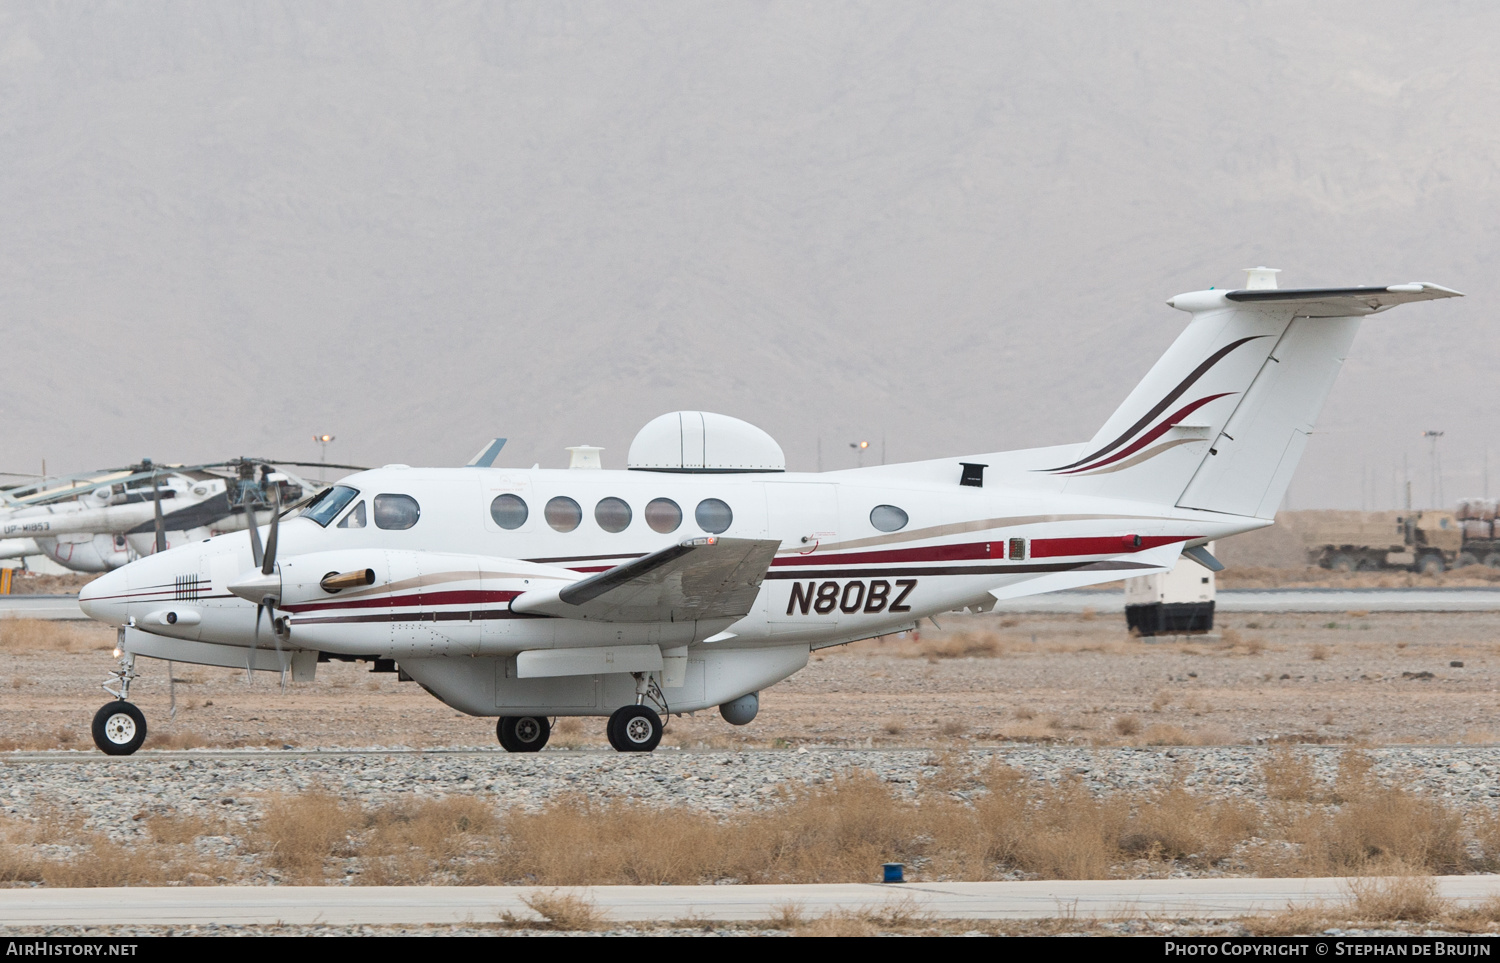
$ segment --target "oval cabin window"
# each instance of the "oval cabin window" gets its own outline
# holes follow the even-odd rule
[[[908,524],[908,516],[905,511],[897,507],[889,505],[880,505],[871,510],[870,521],[873,527],[883,532],[893,532],[901,530]]]
[[[719,534],[727,530],[732,523],[733,513],[729,506],[721,500],[710,498],[700,502],[696,509],[695,516],[697,523],[702,530],[711,534]]]
[[[410,496],[399,494],[377,494],[373,500],[373,516],[376,527],[385,530],[403,530],[411,528],[419,521],[420,509],[416,500]]]
[[[595,518],[598,525],[607,532],[616,533],[624,531],[629,525],[632,519],[632,511],[628,503],[618,497],[607,497],[597,503],[595,511]]]
[[[645,518],[649,527],[655,532],[664,534],[674,532],[680,527],[683,517],[681,509],[676,502],[668,498],[657,498],[648,503],[645,509]]]
[[[518,496],[511,494],[503,494],[496,497],[492,502],[490,508],[491,517],[499,527],[506,530],[514,530],[520,528],[526,521],[529,516],[529,510],[525,501]]]
[[[574,500],[565,496],[558,496],[549,500],[544,509],[544,516],[550,527],[559,532],[570,532],[577,528],[582,518],[581,506]]]

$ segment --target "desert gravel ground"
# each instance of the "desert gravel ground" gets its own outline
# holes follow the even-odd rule
[[[885,747],[965,748],[1026,743],[1093,745],[1310,743],[1494,744],[1500,731],[1500,613],[1352,613],[1338,615],[1221,616],[1214,636],[1152,642],[1129,637],[1118,614],[941,617],[942,632],[925,623],[920,638],[889,637],[816,652],[806,669],[763,693],[761,715],[750,727],[728,727],[713,710],[671,720],[663,745],[712,748]],[[153,737],[148,746],[493,747],[493,721],[459,714],[393,674],[373,674],[364,664],[324,663],[315,681],[280,689],[274,676],[260,672],[247,684],[243,671],[178,665],[170,688],[166,663],[143,659],[132,697],[147,714]],[[98,688],[111,666],[112,633],[88,623],[50,624],[0,627],[0,749],[89,748],[91,715],[108,697]],[[561,720],[552,740],[555,747],[604,746],[603,719]],[[174,687],[177,712],[168,714]]]
[[[1496,757],[1500,613],[1350,614],[1221,617],[1213,635],[1153,642],[1130,637],[1117,614],[942,617],[917,635],[873,640],[816,653],[806,670],[763,694],[761,716],[748,727],[729,727],[711,711],[672,720],[662,749],[650,756],[622,756],[605,749],[602,719],[561,720],[548,750],[536,756],[509,756],[496,748],[492,721],[455,713],[411,683],[352,664],[322,664],[316,681],[280,688],[270,675],[178,665],[170,687],[166,664],[145,660],[132,696],[151,720],[149,748],[130,760],[105,759],[91,745],[87,723],[106,697],[97,687],[111,665],[112,632],[87,625],[0,625],[0,812],[27,821],[64,806],[88,828],[128,845],[151,815],[206,813],[235,823],[256,820],[269,793],[319,787],[366,806],[423,795],[479,794],[505,806],[536,807],[567,793],[688,806],[722,814],[767,805],[788,781],[821,782],[851,770],[869,770],[905,794],[954,764],[976,767],[994,756],[1046,782],[1077,776],[1094,790],[1151,790],[1180,778],[1192,791],[1259,804],[1265,791],[1259,768],[1273,744],[1302,745],[1325,780],[1348,745],[1368,746],[1379,778],[1439,796],[1468,813],[1491,812],[1500,800],[1500,757]],[[1235,924],[1113,920],[1117,932],[1232,935]],[[639,931],[697,936],[702,927],[683,926]],[[1391,932],[1424,932],[1418,924],[1402,924]]]

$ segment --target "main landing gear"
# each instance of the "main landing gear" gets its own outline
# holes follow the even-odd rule
[[[550,736],[550,722],[546,717],[524,716],[522,717],[501,717],[497,724],[497,737],[503,748],[509,752],[537,752],[545,746]]]
[[[112,672],[110,678],[102,687],[116,698],[99,709],[92,722],[92,735],[97,747],[106,754],[120,756],[132,754],[140,748],[147,735],[147,723],[144,715],[138,707],[127,701],[130,682],[138,676],[134,671],[134,655],[123,654],[119,662],[119,668]]]
[[[616,710],[610,717],[607,729],[608,739],[613,748],[621,752],[649,752],[654,750],[662,738],[663,726],[660,716],[652,709],[643,705],[629,705]]]

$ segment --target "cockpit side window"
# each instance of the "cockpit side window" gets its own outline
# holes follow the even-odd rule
[[[407,494],[377,494],[373,500],[373,514],[376,527],[385,530],[403,530],[412,528],[418,521],[420,516],[420,509],[416,500]]]
[[[301,512],[301,517],[310,518],[324,528],[334,518],[359,494],[358,490],[344,486],[334,486],[319,493]]]
[[[361,529],[366,527],[367,521],[366,509],[364,500],[360,500],[335,527],[349,529]]]

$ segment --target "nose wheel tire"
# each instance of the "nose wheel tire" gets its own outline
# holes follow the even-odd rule
[[[147,734],[147,726],[145,716],[137,706],[123,700],[118,700],[106,704],[96,712],[92,724],[92,735],[97,747],[106,754],[120,756],[133,754],[142,746]]]
[[[545,746],[550,736],[550,723],[546,717],[524,716],[526,717],[501,717],[497,724],[497,737],[503,748],[509,752],[537,752]]]
[[[663,733],[663,725],[659,715],[647,706],[631,705],[616,710],[610,717],[607,730],[608,738],[612,747],[621,752],[649,752],[657,748]]]

